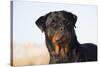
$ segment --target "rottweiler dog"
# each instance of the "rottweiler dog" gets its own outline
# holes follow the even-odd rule
[[[42,32],[44,32],[45,35],[46,45],[48,49],[50,56],[50,62],[49,62],[50,64],[59,63],[64,63],[79,62],[95,61],[97,61],[97,46],[94,44],[90,43],[80,44],[77,39],[75,32],[75,24],[77,20],[77,16],[74,14],[73,13],[62,10],[63,11],[54,11],[46,14],[46,15],[39,17],[36,21],[36,25],[40,28]]]

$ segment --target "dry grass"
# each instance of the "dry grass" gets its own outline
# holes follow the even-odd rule
[[[13,64],[14,66],[18,66],[22,65],[20,66],[25,65],[31,65],[44,64],[48,64],[49,62],[49,54],[45,45],[42,44],[40,45],[35,44],[31,43],[18,44],[14,43],[13,46]]]

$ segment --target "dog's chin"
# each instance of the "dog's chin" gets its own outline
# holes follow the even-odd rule
[[[55,52],[57,56],[59,56],[64,57],[65,55],[68,51],[65,44],[65,41],[59,40],[61,41],[55,41],[55,43],[53,43],[55,47]]]

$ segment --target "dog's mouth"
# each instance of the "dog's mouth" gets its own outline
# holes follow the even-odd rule
[[[67,52],[68,52],[66,42],[66,37],[60,33],[59,32],[55,34],[52,38],[52,43],[53,43],[55,47],[55,51],[56,55],[61,55],[63,58]]]
[[[66,40],[66,37],[60,33],[58,31],[52,38],[53,45],[54,44],[60,44],[60,46],[64,48],[65,47],[64,44]]]
[[[65,41],[61,39],[58,39],[60,40],[56,40],[56,41],[52,43],[59,46],[63,48],[65,48],[65,43],[64,45]]]

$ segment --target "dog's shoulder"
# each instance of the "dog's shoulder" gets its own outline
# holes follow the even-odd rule
[[[97,48],[96,44],[88,43],[84,43],[86,44],[81,44],[79,49],[80,57],[85,60],[82,61],[97,61]]]
[[[91,50],[89,51],[93,50],[94,52],[94,49],[97,49],[97,45],[92,43],[83,43],[85,44],[81,44],[81,47],[82,49]]]

